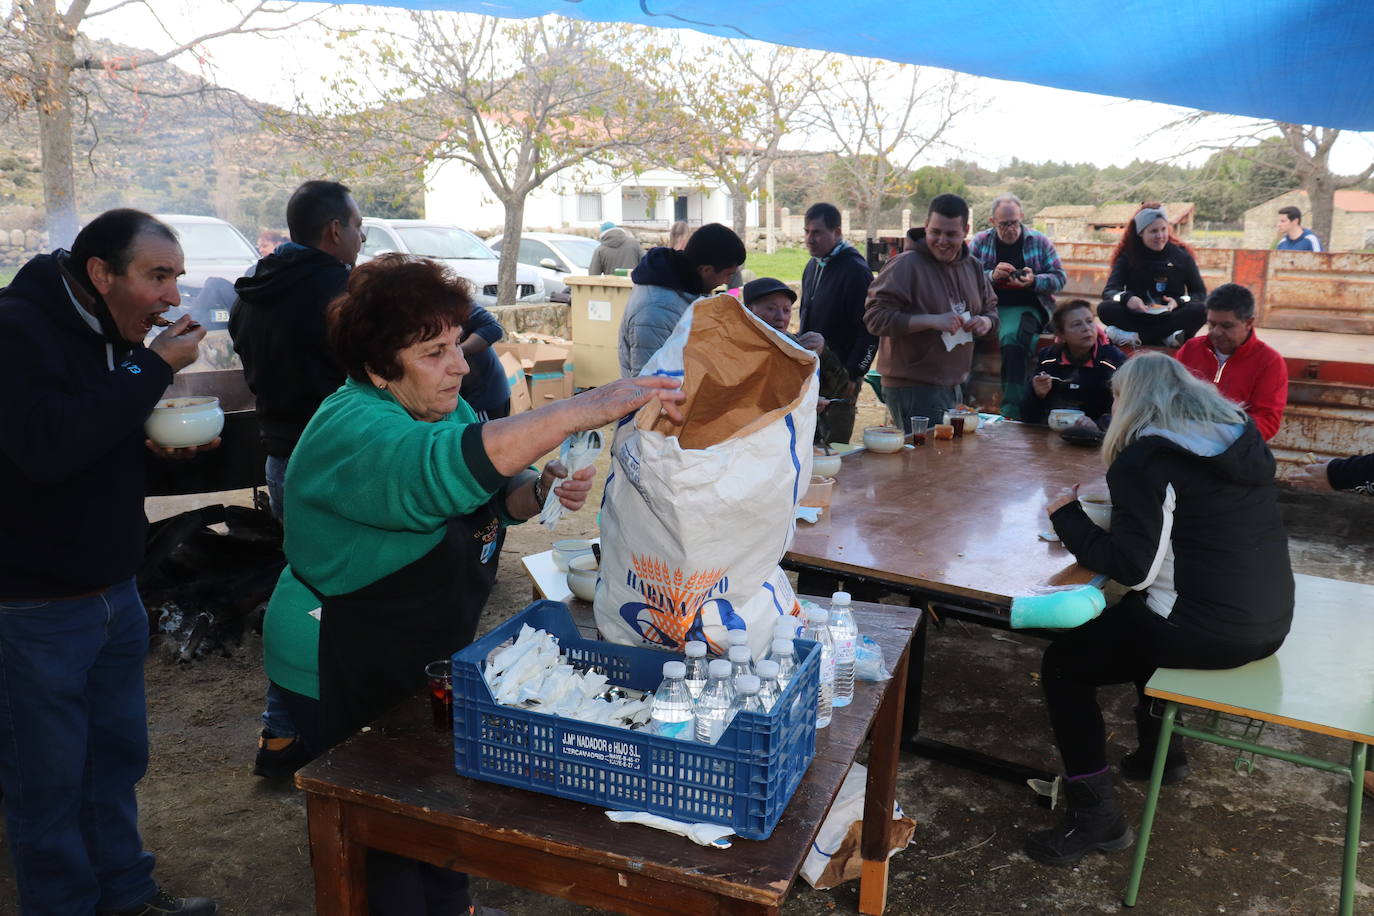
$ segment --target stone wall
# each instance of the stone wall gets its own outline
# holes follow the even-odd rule
[[[30,229],[10,229],[0,228],[0,267],[18,267],[34,256],[47,251],[47,237],[46,232]]]
[[[489,310],[508,335],[535,333],[564,338],[570,338],[570,305],[550,302],[527,305],[493,306]]]

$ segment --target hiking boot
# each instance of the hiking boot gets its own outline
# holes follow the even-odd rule
[[[113,911],[103,911],[103,916],[172,916],[213,916],[217,911],[217,904],[212,899],[201,897],[173,898],[160,888],[151,898],[140,905],[130,908]]]
[[[1134,835],[1124,818],[1115,795],[1114,776],[1107,767],[1099,772],[1084,776],[1066,778],[1063,782],[1068,808],[1064,821],[1058,827],[1028,834],[1025,844],[1025,852],[1031,859],[1045,864],[1064,865],[1076,863],[1092,850],[1107,852],[1127,848],[1133,843]]]
[[[1146,781],[1150,779],[1161,726],[1160,719],[1151,714],[1150,706],[1136,706],[1134,710],[1138,735],[1138,746],[1136,750],[1123,756],[1120,762],[1120,770],[1126,778],[1137,781]],[[1180,735],[1172,734],[1170,740],[1161,785],[1170,785],[1182,781],[1191,773]]]
[[[259,736],[257,753],[253,771],[255,775],[273,779],[288,779],[313,758],[309,750],[301,739],[293,737],[286,738],[271,736],[265,730]]]
[[[1107,325],[1105,329],[1108,340],[1115,346],[1121,349],[1132,348],[1139,348],[1142,344],[1138,333],[1121,329],[1114,326]]]

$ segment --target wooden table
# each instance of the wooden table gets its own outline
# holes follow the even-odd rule
[[[864,860],[859,909],[866,914],[881,914],[885,906],[890,825],[895,783],[903,691],[891,686],[902,683],[919,611],[909,608],[858,603],[855,614],[861,631],[878,641],[895,676],[883,685],[859,682],[851,705],[836,710],[831,725],[817,734],[817,754],[770,839],[763,841],[735,840],[732,849],[721,853],[646,827],[611,823],[596,807],[455,775],[451,735],[433,732],[426,697],[417,696],[297,773],[297,785],[305,791],[319,916],[343,916],[366,913],[365,850],[383,850],[588,905],[628,914],[721,914],[777,914],[862,742],[872,732],[862,846]]]
[[[1059,542],[1040,539],[1039,533],[1052,530],[1044,508],[1048,497],[1073,484],[1105,485],[1100,449],[1070,445],[1046,428],[1001,421],[955,440],[937,441],[928,436],[926,444],[889,455],[863,451],[844,457],[829,508],[817,525],[800,524],[782,565],[878,584],[924,605],[936,622],[943,615],[1006,629],[1011,600],[1047,585],[1084,583],[1093,578]],[[903,748],[1017,782],[1048,775],[1040,771],[919,735],[926,629],[924,616],[914,641],[903,722]]]
[[[1347,821],[1339,912],[1348,916],[1353,910],[1367,744],[1374,743],[1374,586],[1295,574],[1296,594],[1293,627],[1276,655],[1230,670],[1158,669],[1150,679],[1145,693],[1166,701],[1160,738],[1125,900],[1127,907],[1135,904],[1146,856],[1170,737],[1174,733],[1338,774],[1348,786]],[[1175,725],[1180,704],[1337,737],[1352,743],[1348,764],[1312,758],[1219,733],[1217,729]]]

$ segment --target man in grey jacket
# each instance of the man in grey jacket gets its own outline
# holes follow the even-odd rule
[[[680,251],[665,247],[651,248],[631,274],[634,287],[629,297],[620,331],[619,359],[622,378],[637,376],[644,364],[666,341],[689,304],[720,286],[746,261],[746,250],[740,238],[729,227],[714,223],[702,226],[692,234],[685,249]]]
[[[602,224],[599,246],[594,251],[588,267],[588,273],[592,276],[611,274],[618,269],[632,270],[639,262],[644,253],[637,238],[631,233],[608,221]]]

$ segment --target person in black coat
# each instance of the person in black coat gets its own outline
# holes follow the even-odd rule
[[[829,203],[817,203],[808,208],[804,218],[807,248],[812,257],[804,269],[800,301],[800,333],[817,332],[824,338],[826,345],[844,364],[850,380],[843,398],[831,402],[826,411],[826,420],[830,430],[829,441],[848,443],[852,436],[856,412],[856,400],[864,378],[877,352],[877,340],[866,328],[863,318],[868,289],[874,275],[863,255],[844,239],[839,210]]]
[[[1126,227],[1113,255],[1111,270],[1097,315],[1106,326],[1109,339],[1117,346],[1163,345],[1175,348],[1194,335],[1206,321],[1205,302],[1206,290],[1193,254],[1171,231],[1167,217],[1158,204],[1144,203]]]
[[[1078,299],[1060,303],[1049,320],[1057,336],[1056,343],[1038,350],[1036,372],[1021,406],[1021,418],[1024,422],[1043,423],[1053,409],[1068,408],[1081,409],[1101,430],[1106,428],[1113,402],[1111,379],[1127,358],[1118,348],[1100,340],[1091,303],[1086,300]]]
[[[1274,478],[1275,461],[1251,418],[1208,384],[1193,377],[1181,363],[1163,354],[1141,353],[1130,359],[1114,378],[1115,408],[1103,446],[1112,503],[1110,530],[1099,529],[1087,516],[1073,487],[1052,501],[1048,509],[1056,534],[1083,566],[1129,587],[1127,595],[1091,622],[1060,634],[1045,651],[1041,677],[1055,738],[1063,761],[1069,812],[1060,826],[1028,835],[1025,850],[1032,859],[1049,864],[1072,864],[1092,850],[1112,851],[1129,847],[1134,837],[1122,814],[1106,758],[1106,730],[1095,692],[1101,685],[1134,683],[1140,700],[1136,715],[1140,746],[1120,767],[1129,778],[1148,779],[1158,741],[1159,722],[1150,715],[1143,689],[1157,667],[1225,670],[1271,655],[1282,645],[1293,619],[1294,585]],[[1175,781],[1188,775],[1182,748],[1170,746],[1164,778]]]

